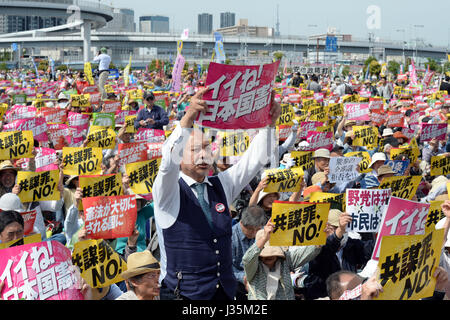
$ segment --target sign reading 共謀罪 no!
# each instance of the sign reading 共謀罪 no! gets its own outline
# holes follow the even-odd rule
[[[118,253],[113,250],[103,239],[98,240],[90,240],[80,241],[74,244],[74,249],[72,253],[72,261],[74,265],[80,268],[82,278],[93,288],[103,288],[107,291],[107,286],[124,280],[120,275],[123,272],[127,270],[127,264],[123,260]]]
[[[275,227],[269,241],[271,246],[297,246],[320,245],[324,245],[326,241],[326,234],[324,231],[328,218],[328,214],[330,207],[330,203],[308,203],[292,202],[274,201],[272,209],[272,221]]]
[[[289,169],[270,169],[265,171],[265,175],[268,179],[266,189],[265,187],[264,192],[270,193],[275,192],[296,192],[300,191],[301,185],[301,181],[304,174],[302,168],[293,168]]]
[[[382,240],[378,265],[376,274],[380,275],[378,281],[379,281],[384,289],[374,300],[417,300],[428,297],[432,297],[436,286],[436,279],[433,275],[436,269],[439,265],[442,244],[444,237],[444,229],[438,229],[422,235],[385,236]]]
[[[62,160],[64,167],[63,173],[69,175],[83,175],[90,174],[97,175],[101,174],[101,164],[103,157],[101,148],[77,147],[63,147],[63,156]]]
[[[128,175],[130,182],[129,181],[130,187],[136,194],[148,194],[152,192],[152,188],[161,163],[161,158],[145,161],[126,164],[126,174]]]

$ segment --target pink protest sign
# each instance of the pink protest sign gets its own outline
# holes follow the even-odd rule
[[[172,85],[172,91],[175,92],[180,92],[181,88],[181,83],[182,73],[185,63],[185,58],[180,54],[178,54],[173,70],[172,75],[173,82]]]
[[[103,111],[105,113],[115,113],[121,110],[121,102],[119,101],[106,101],[104,102]]]
[[[35,107],[16,105],[15,104],[5,115],[5,119],[7,122],[11,122],[16,120],[23,119],[35,118],[36,116],[37,111]]]
[[[55,241],[44,241],[46,242],[35,243],[7,248],[1,250],[0,259],[0,279],[4,282],[4,286],[1,295],[4,300],[17,300],[21,299],[30,300],[84,300],[83,296],[78,288],[81,288],[81,278],[72,263],[71,251],[59,242]]]
[[[117,118],[115,119],[115,123],[118,124],[122,124],[122,126],[125,122],[125,117],[127,116],[136,115],[137,113],[137,111],[133,110],[121,110],[123,111],[118,110],[116,113]]]
[[[57,164],[54,163],[57,161],[57,155],[55,150],[54,149],[46,148],[35,148],[37,152],[35,159],[36,172],[59,170],[59,168]]]
[[[200,114],[197,120],[198,124],[205,127],[220,129],[248,129],[263,128],[272,123],[269,115],[272,89],[274,86],[274,79],[278,69],[279,61],[271,64],[256,66],[248,66],[226,65],[214,63],[210,63],[206,85],[211,89],[204,94],[203,98],[209,106],[209,111],[205,114]]]
[[[325,132],[309,131],[306,139],[309,144],[304,150],[307,151],[314,151],[318,149],[323,149],[321,148],[327,149],[331,151],[333,147],[333,133],[331,132]]]
[[[65,124],[48,124],[48,129],[49,141],[51,141],[55,150],[61,150],[65,146],[71,146],[72,140],[72,132],[69,127]]]
[[[370,121],[369,110],[369,104],[367,103],[348,103],[344,104],[345,109],[348,114],[347,120],[363,121]]]
[[[151,142],[160,142],[165,141],[165,134],[164,130],[151,129],[143,128],[139,128],[136,134],[135,135],[135,140],[136,142],[140,141]]]
[[[378,234],[372,257],[372,259],[378,260],[380,247],[383,236],[400,235],[421,235],[425,233],[425,225],[430,205],[403,199],[391,196],[389,202],[387,209],[383,216],[379,233]]]
[[[68,122],[69,126],[75,128],[80,131],[87,130],[89,127],[89,123],[90,117],[88,116],[90,115],[71,112],[69,112],[68,117]]]
[[[20,213],[24,221],[24,235],[29,235],[33,230],[34,225],[36,218],[37,212],[36,210],[32,210],[34,211],[22,212]]]
[[[324,125],[323,122],[315,121],[309,121],[307,122],[301,122],[300,126],[301,128],[301,132],[298,137],[298,139],[306,138],[309,132],[312,131],[316,131],[314,130],[318,127],[322,127]]]
[[[41,118],[30,118],[28,119],[20,119],[16,120],[11,123],[4,126],[2,131],[32,131],[35,140],[40,141],[47,141],[48,139],[47,132],[48,128],[45,119]]]
[[[46,121],[48,123],[63,123],[67,121],[67,110],[65,109],[51,108],[44,107],[40,110]]]
[[[446,140],[447,127],[447,123],[437,124],[432,124],[422,123],[422,130],[420,136],[420,140],[424,142],[426,141],[430,141],[433,139],[442,140]]]

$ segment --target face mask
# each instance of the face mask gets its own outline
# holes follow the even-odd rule
[[[69,102],[63,102],[58,104],[60,108],[65,109],[67,107],[68,103]]]

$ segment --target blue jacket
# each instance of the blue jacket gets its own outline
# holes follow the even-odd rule
[[[137,115],[134,125],[136,129],[137,130],[142,127],[142,128],[155,129],[163,130],[163,126],[167,125],[169,123],[169,119],[167,114],[164,109],[163,110],[160,106],[154,105],[151,110],[150,110],[146,107],[140,110]],[[140,126],[139,122],[142,120],[146,120],[150,118],[152,118],[156,122],[152,125],[148,125],[144,127]]]

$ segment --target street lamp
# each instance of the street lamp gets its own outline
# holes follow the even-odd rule
[[[418,53],[417,45],[418,39],[417,28],[424,28],[424,25],[414,25],[415,31],[415,59],[417,59]]]
[[[398,32],[402,32],[403,34],[402,46],[403,56],[403,61],[406,66],[405,53],[405,36],[406,30],[404,29],[399,29],[395,31]]]
[[[307,42],[307,59],[309,64],[309,51],[310,53],[309,46],[309,41],[310,35],[309,37],[309,33],[308,31]],[[319,26],[315,24],[310,24],[306,27],[311,28],[316,28]]]

